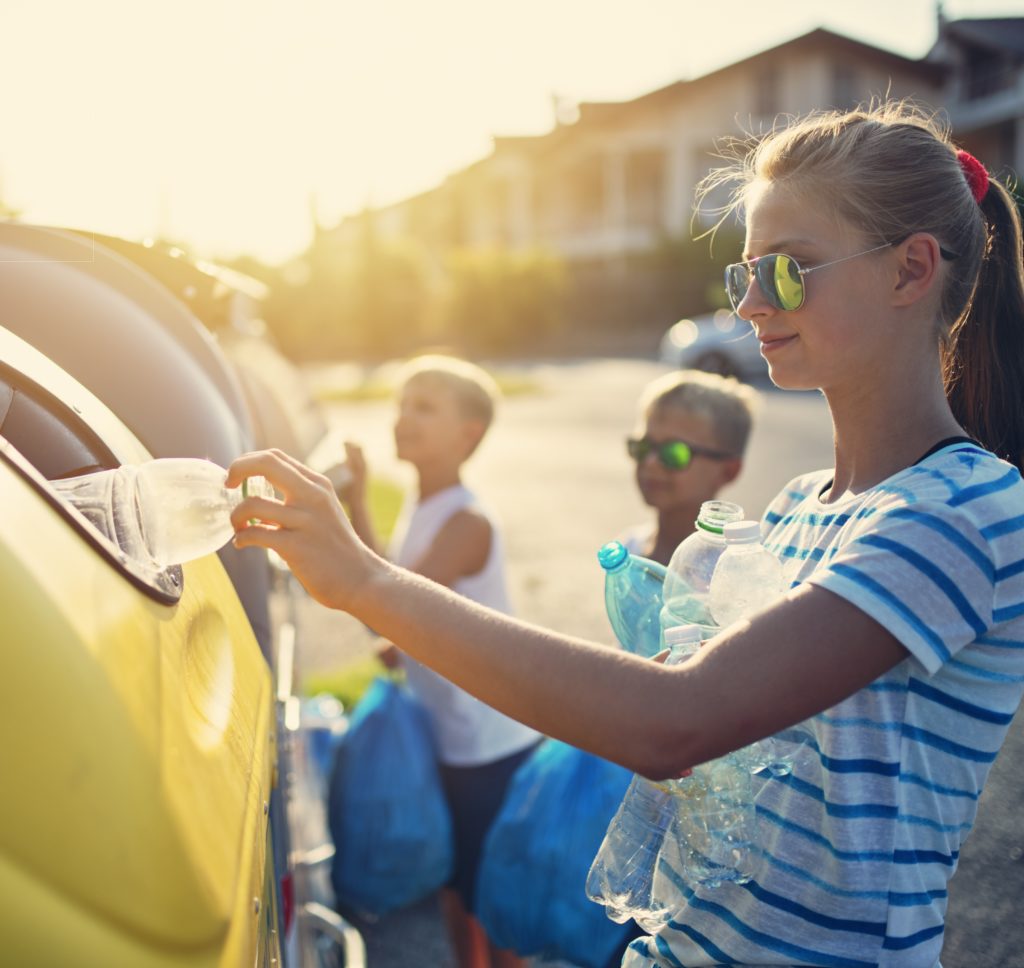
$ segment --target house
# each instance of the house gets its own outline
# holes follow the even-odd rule
[[[971,19],[946,22],[940,9],[939,34],[936,43],[926,59],[946,68],[945,106],[958,142],[984,161],[992,172],[1002,174],[1012,171],[1018,174],[1024,173],[1024,18]]]
[[[540,136],[494,138],[492,153],[418,196],[347,219],[329,233],[339,255],[357,241],[370,219],[376,239],[413,238],[439,261],[454,247],[512,251],[544,248],[557,254],[593,294],[606,281],[607,295],[597,292],[585,311],[619,313],[614,302],[650,323],[676,310],[695,312],[707,307],[661,303],[637,304],[652,288],[652,277],[628,271],[623,267],[672,240],[688,238],[715,219],[714,209],[726,200],[713,192],[694,213],[694,188],[716,163],[716,146],[724,136],[743,137],[765,131],[780,114],[801,114],[820,108],[848,108],[878,97],[908,98],[948,112],[957,138],[992,167],[1024,171],[1024,18],[947,21],[938,7],[936,43],[924,58],[913,60],[825,29],[817,29],[692,80],[682,80],[625,102],[579,104],[577,116]],[[700,286],[685,296],[686,303],[703,299]]]

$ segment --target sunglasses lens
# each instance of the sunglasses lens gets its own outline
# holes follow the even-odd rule
[[[779,308],[788,311],[796,310],[802,305],[804,298],[803,278],[800,274],[798,265],[791,257],[779,254],[773,257],[772,278],[772,288],[777,298]]]
[[[662,445],[659,452],[659,457],[663,465],[669,470],[681,470],[688,466],[692,458],[692,453],[689,445],[681,441],[673,441]]]
[[[638,462],[642,461],[650,450],[650,445],[648,441],[644,439],[639,439],[631,438],[626,441],[628,455],[634,460]]]
[[[749,283],[749,272],[747,266],[743,264],[731,264],[725,268],[725,289],[733,307],[736,311],[746,294]]]

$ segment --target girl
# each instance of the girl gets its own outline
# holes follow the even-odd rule
[[[784,388],[822,388],[834,423],[835,465],[787,484],[764,516],[766,543],[784,562],[793,585],[785,596],[747,621],[728,627],[684,665],[667,667],[552,633],[489,612],[382,561],[355,539],[327,481],[279,452],[243,456],[233,465],[228,484],[262,473],[283,493],[282,503],[250,499],[235,509],[236,544],[274,548],[319,601],[351,612],[437,671],[515,718],[653,778],[668,777],[806,719],[815,744],[789,776],[765,780],[756,797],[761,839],[753,880],[697,890],[675,877],[675,917],[655,936],[633,942],[623,965],[715,965],[937,966],[950,876],[974,816],[980,791],[1024,690],[1024,484],[1021,480],[1024,292],[1020,227],[1010,195],[927,118],[899,103],[871,110],[813,116],[767,136],[712,182],[731,181],[746,221],[746,252],[727,272],[727,289],[738,313],[752,324],[775,383]]]

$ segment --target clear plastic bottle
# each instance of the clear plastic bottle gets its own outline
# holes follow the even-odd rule
[[[772,602],[782,595],[786,588],[781,562],[762,545],[759,523],[754,520],[728,523],[724,530],[726,545],[713,574],[709,599],[711,612],[717,622],[724,627],[746,618]],[[787,731],[787,737],[771,736],[749,746],[737,754],[753,773],[766,769],[776,776],[790,773],[801,743],[799,737],[806,736],[798,729]]]
[[[587,896],[594,902],[604,905],[607,916],[612,920],[621,923],[632,917],[645,927],[665,922],[669,914],[653,890],[656,865],[666,834],[675,821],[675,795],[665,784],[657,784],[636,774],[608,828],[588,874],[586,885]]]
[[[671,651],[666,660],[666,664],[673,665],[682,662],[698,650],[703,639],[703,634],[700,626],[692,624],[681,624],[665,629],[662,637],[663,645]]]
[[[231,510],[245,497],[255,495],[273,498],[273,489],[265,479],[251,476],[240,488],[225,488],[226,470],[211,461],[189,458],[165,458],[53,482],[54,488],[81,511],[127,554],[156,568],[183,563],[216,551],[232,538],[234,531],[230,519]]]
[[[652,657],[662,649],[659,616],[662,606],[662,588],[665,577],[665,568],[659,563],[641,556],[631,554],[621,542],[613,541],[602,546],[597,555],[600,565],[605,571],[605,603],[607,615],[618,640],[624,649],[644,657]]]
[[[762,545],[759,522],[746,520],[726,524],[724,528],[725,548],[716,565],[711,580],[708,599],[711,616],[719,626],[726,627],[752,614],[778,598],[784,590],[781,562]]]
[[[662,630],[683,624],[695,624],[703,628],[705,637],[710,637],[716,629],[708,607],[708,596],[711,578],[716,564],[725,547],[723,531],[725,524],[743,519],[743,510],[738,504],[722,501],[709,501],[702,504],[694,531],[675,548],[667,569],[663,592],[663,608],[659,619]]]
[[[753,786],[755,781],[745,763],[735,753],[695,767],[691,776],[677,785],[673,823],[664,837],[652,890],[655,896],[663,893],[659,883],[661,878],[675,874],[691,884],[714,888],[728,882],[745,883],[751,879],[757,828]]]

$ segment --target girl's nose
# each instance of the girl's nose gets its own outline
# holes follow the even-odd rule
[[[737,315],[744,320],[751,321],[755,316],[762,315],[774,311],[775,307],[767,300],[755,275],[751,273],[749,283],[745,294],[736,309]]]

